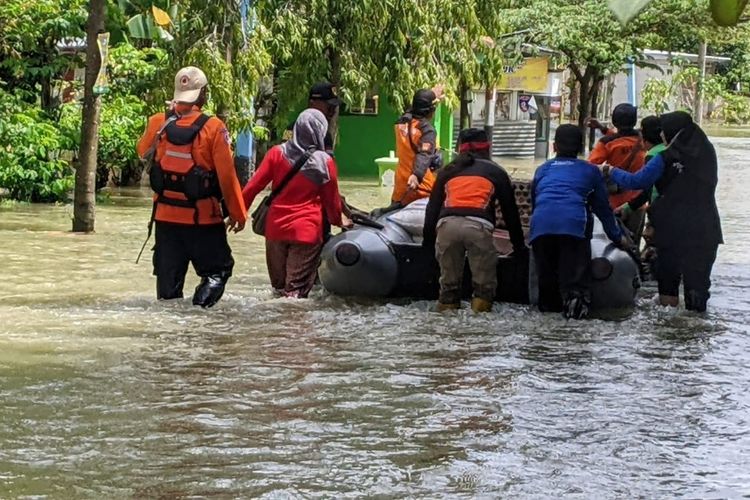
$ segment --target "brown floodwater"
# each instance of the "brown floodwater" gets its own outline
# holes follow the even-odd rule
[[[434,313],[430,302],[352,300],[333,297],[319,289],[305,301],[273,299],[267,282],[262,239],[248,231],[230,238],[237,264],[224,299],[212,310],[195,309],[186,301],[156,303],[149,259],[134,265],[150,211],[146,191],[119,191],[97,209],[97,234],[86,236],[70,234],[71,206],[4,204],[0,213],[0,498],[344,498],[348,497],[501,498],[664,498],[736,498],[750,494],[750,180],[747,138],[716,138],[721,163],[719,197],[727,243],[720,250],[709,313],[706,318],[654,306],[652,288],[643,289],[635,315],[623,322],[567,322],[522,306],[500,304],[488,315]],[[342,192],[359,207],[384,205],[389,193],[370,182],[343,182]],[[531,163],[505,162],[517,175],[530,176]],[[198,283],[191,275],[188,290]]]

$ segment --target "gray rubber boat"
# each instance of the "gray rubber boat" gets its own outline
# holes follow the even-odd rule
[[[344,296],[373,297],[412,297],[418,299],[436,299],[438,294],[439,267],[432,252],[421,246],[421,229],[424,218],[425,201],[410,205],[401,211],[391,213],[373,220],[360,219],[354,228],[332,237],[323,248],[319,276],[324,287],[333,294]],[[593,309],[618,309],[632,307],[640,284],[638,265],[629,254],[613,245],[604,234],[601,224],[597,219],[592,240]],[[537,295],[535,274],[527,256],[512,256],[507,235],[504,231],[495,231],[495,241],[498,252],[498,301],[521,303],[534,303]],[[470,274],[468,271],[465,286],[466,297],[470,295]],[[407,217],[398,212],[409,212]]]

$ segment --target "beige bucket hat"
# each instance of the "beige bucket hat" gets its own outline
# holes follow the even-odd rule
[[[192,103],[197,101],[201,91],[208,83],[205,73],[197,67],[189,66],[178,71],[175,78],[175,88],[173,101],[183,103]]]

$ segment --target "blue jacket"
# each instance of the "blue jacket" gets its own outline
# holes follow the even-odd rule
[[[612,241],[619,242],[623,234],[609,205],[607,190],[603,176],[597,167],[587,161],[571,158],[555,158],[544,163],[536,171],[531,188],[532,214],[529,241],[544,235],[565,235],[590,239],[592,235],[593,224],[592,211],[602,222],[605,232]]]

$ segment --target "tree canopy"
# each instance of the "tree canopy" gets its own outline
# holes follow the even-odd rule
[[[257,0],[107,0],[105,29],[112,34],[109,66],[110,86],[101,103],[105,120],[100,137],[100,167],[105,164],[99,186],[113,179],[136,179],[138,167],[131,151],[117,153],[141,128],[147,114],[165,109],[177,68],[187,65],[201,66],[209,77],[211,110],[223,116],[233,133],[250,128],[262,110],[265,126],[281,128],[305,100],[311,82],[330,79],[347,103],[358,107],[372,91],[387,97],[393,106],[404,109],[415,89],[444,84],[449,104],[455,107],[466,89],[496,86],[505,68],[516,63],[534,45],[554,50],[554,65],[570,68],[581,122],[595,108],[602,82],[629,61],[644,65],[650,62],[642,55],[645,48],[696,52],[701,42],[708,42],[709,52],[731,56],[731,61],[711,83],[732,90],[750,86],[750,28],[747,22],[727,29],[716,24],[719,3],[733,16],[747,3],[741,0],[523,0]],[[62,103],[71,92],[62,75],[83,61],[82,53],[59,51],[56,45],[64,39],[81,50],[88,0],[5,0],[0,15],[0,95],[0,118],[14,134],[39,136],[38,131],[56,127],[61,136],[55,149],[47,144],[34,150],[39,161],[32,163],[48,170],[60,187],[76,160],[60,160],[59,150],[80,144],[77,130],[79,102]],[[32,192],[28,164],[18,149],[6,150],[4,187],[14,182],[22,187],[13,191],[38,200],[60,195],[62,189]],[[614,14],[609,8],[630,6]],[[128,166],[129,174],[115,164]],[[732,93],[737,102],[745,98]]]

